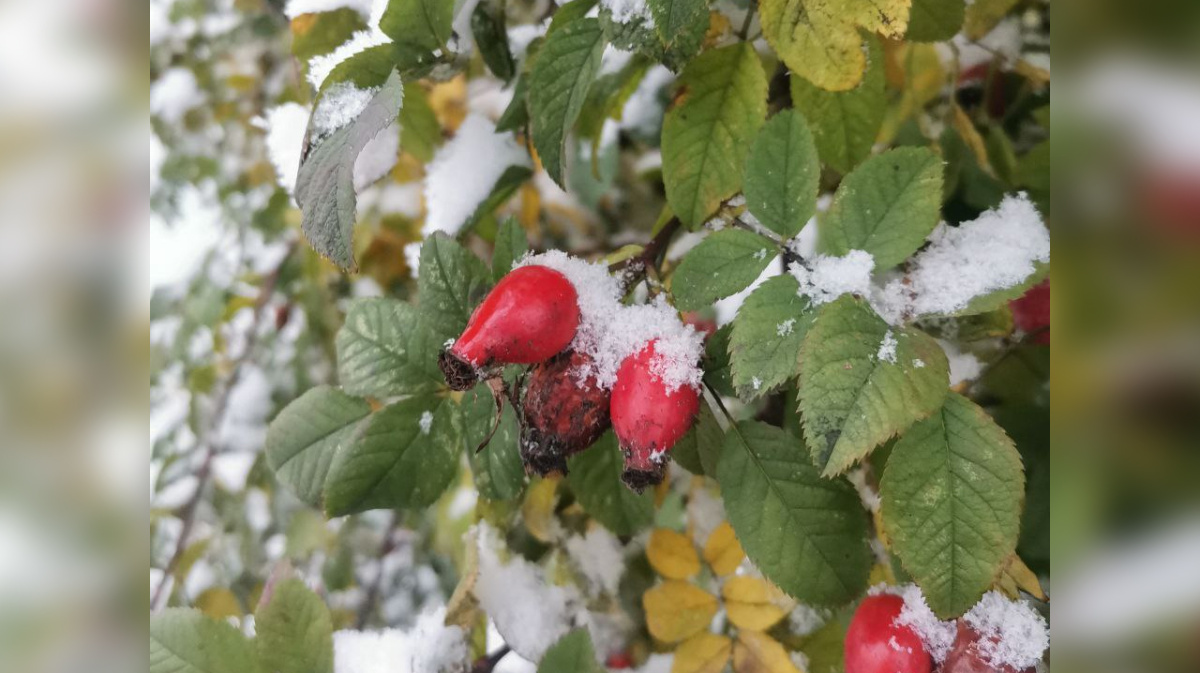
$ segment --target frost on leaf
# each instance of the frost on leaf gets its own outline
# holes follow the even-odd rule
[[[314,249],[344,269],[356,270],[352,247],[352,238],[356,212],[356,196],[354,182],[354,167],[358,156],[371,141],[394,121],[402,104],[403,90],[399,74],[393,71],[385,83],[366,104],[356,118],[307,149],[303,155],[296,185],[296,199],[302,210],[302,229]]]

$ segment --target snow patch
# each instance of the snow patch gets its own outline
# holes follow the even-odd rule
[[[1021,670],[1036,665],[1049,645],[1049,632],[1045,620],[1025,602],[1012,601],[997,591],[990,591],[962,618],[980,634],[977,647],[982,659],[997,668],[1010,667],[1014,670]]]
[[[319,89],[331,72],[342,62],[367,49],[389,43],[390,39],[374,23],[371,29],[356,32],[345,42],[330,53],[316,56],[309,60],[308,81],[314,89]]]
[[[442,231],[452,235],[457,233],[488,195],[509,166],[531,166],[528,152],[508,133],[497,133],[493,122],[480,115],[473,113],[466,117],[453,138],[439,149],[429,165],[425,185],[425,201],[428,211],[422,232],[426,237],[436,231]]]
[[[428,435],[430,432],[434,418],[433,413],[427,410],[422,413],[419,419],[419,426],[420,430],[423,435]]]
[[[877,359],[881,361],[893,364],[897,363],[896,352],[898,343],[893,331],[889,329],[885,334],[876,355]]]
[[[593,595],[606,594],[612,596],[617,595],[619,584],[625,568],[623,549],[618,539],[605,528],[593,525],[584,536],[576,535],[568,539],[565,544],[567,552],[586,580]]]
[[[446,673],[466,671],[469,655],[465,631],[460,626],[446,626],[445,621],[446,608],[442,607],[433,611],[422,614],[413,628],[411,638],[413,643],[412,666],[412,673]]]
[[[955,622],[939,620],[928,605],[919,587],[914,584],[908,584],[894,591],[903,599],[903,606],[900,613],[895,620],[896,625],[909,627],[917,634],[926,649],[937,663],[944,661],[952,648],[957,635]],[[871,590],[877,594],[890,592],[888,588],[880,589],[876,587]]]
[[[601,0],[602,7],[608,9],[616,23],[627,24],[640,20],[643,27],[651,30],[654,26],[654,22],[648,6],[645,0]]]
[[[310,113],[308,107],[297,103],[285,103],[266,111],[266,143],[269,157],[277,176],[278,184],[290,194],[294,194],[304,139]]]
[[[863,295],[868,294],[875,263],[871,254],[861,250],[852,250],[842,257],[819,255],[809,261],[803,261],[789,265],[789,271],[800,283],[799,294],[808,297],[813,305],[820,305],[830,302],[847,293]]]
[[[350,82],[340,82],[330,86],[323,94],[312,116],[311,125],[319,136],[325,136],[347,125],[360,115],[377,91],[377,88],[360,89]]]

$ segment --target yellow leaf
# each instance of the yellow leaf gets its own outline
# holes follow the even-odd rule
[[[710,623],[718,608],[718,602],[716,597],[687,582],[676,580],[668,580],[644,592],[643,597],[643,606],[646,614],[647,626],[652,636],[661,641],[668,643],[679,642],[705,629]]]
[[[788,653],[781,644],[765,634],[753,631],[741,631],[733,649],[733,668],[736,673],[801,673],[792,661]]]
[[[989,174],[994,175],[988,157],[988,153],[985,141],[966,112],[956,103],[952,103],[952,126],[959,134],[976,159],[980,167]]]
[[[861,27],[889,38],[902,38],[907,31],[912,0],[841,0],[840,14],[845,16]]]
[[[530,534],[541,542],[548,543],[553,542],[554,536],[554,509],[557,501],[556,492],[559,478],[545,478],[536,481],[527,489],[527,493],[522,506],[522,512],[526,527]]]
[[[733,642],[728,637],[705,632],[696,635],[681,643],[675,650],[671,673],[721,673],[730,657]]]
[[[195,606],[208,616],[217,619],[224,619],[228,617],[241,617],[243,612],[240,602],[234,594],[229,589],[221,587],[212,587],[200,593],[195,600]]]
[[[764,36],[788,67],[817,86],[827,90],[840,91],[852,89],[860,83],[866,66],[866,57],[862,48],[862,39],[853,23],[839,16],[839,8],[830,0],[762,0],[760,4],[760,17]]]
[[[1050,83],[1051,76],[1050,71],[1037,66],[1024,59],[1019,59],[1014,67],[1014,71],[1038,85],[1043,86]]]
[[[1040,581],[1035,573],[1014,553],[1002,575],[1011,579],[1014,585],[1041,600],[1046,600],[1046,596],[1041,586]]]
[[[1017,4],[1018,0],[977,0],[967,6],[964,21],[964,31],[967,37],[973,41],[980,40],[990,32],[1012,9]]]
[[[718,576],[730,575],[741,563],[745,555],[732,527],[728,522],[724,521],[711,533],[705,544],[703,551],[704,559]]]
[[[781,591],[765,580],[753,577],[737,576],[728,579],[722,588],[722,594],[730,621],[739,628],[757,631],[764,631],[780,621],[788,612],[781,606],[786,599]]]
[[[724,14],[717,11],[710,12],[710,24],[703,39],[703,48],[707,49],[716,46],[732,28],[729,18]]]
[[[668,529],[658,528],[651,533],[646,552],[651,566],[662,576],[669,579],[686,579],[698,574],[700,567],[699,558],[689,539],[680,533]]]

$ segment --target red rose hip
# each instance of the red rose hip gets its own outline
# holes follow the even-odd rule
[[[640,492],[647,486],[661,483],[664,475],[666,454],[691,427],[699,410],[699,392],[691,385],[682,385],[671,391],[652,367],[657,357],[655,339],[636,353],[625,358],[618,370],[611,397],[611,420],[623,454],[625,464],[622,479],[631,489]]]
[[[1013,315],[1015,326],[1027,333],[1035,333],[1034,342],[1040,344],[1050,344],[1049,330],[1051,319],[1051,296],[1048,278],[1026,292],[1023,296],[1009,303]]]
[[[577,375],[594,362],[590,355],[575,351],[566,351],[531,368],[526,384],[522,402],[520,450],[526,471],[544,476],[555,472],[567,474],[566,458],[589,447],[610,427],[610,392],[602,388],[590,377],[581,383]]]
[[[575,287],[563,274],[547,267],[532,265],[513,270],[500,281],[473,313],[462,335],[439,356],[439,364],[450,387],[455,390],[467,390],[478,381],[478,370],[494,364],[530,364],[544,361],[564,350],[571,343],[579,324],[580,314]]]
[[[933,661],[916,632],[909,627],[895,624],[903,606],[903,599],[894,595],[885,594],[866,597],[858,607],[851,621],[844,641],[846,673],[930,673]]]

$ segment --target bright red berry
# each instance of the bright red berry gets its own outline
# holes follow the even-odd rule
[[[633,659],[627,651],[620,651],[610,654],[607,658],[605,664],[607,668],[620,670],[633,668]]]
[[[1030,289],[1020,298],[1010,302],[1010,307],[1012,311],[1015,325],[1024,332],[1031,333],[1037,332],[1034,341],[1041,344],[1050,344],[1049,330],[1051,318],[1051,298],[1049,280],[1048,279]]]
[[[655,340],[624,360],[618,369],[611,397],[611,420],[624,457],[625,464],[622,479],[629,487],[640,492],[647,486],[661,483],[664,475],[666,454],[691,427],[699,410],[699,393],[694,387],[684,384],[671,391],[652,367],[656,357]]]
[[[502,279],[475,310],[462,334],[439,358],[439,364],[450,387],[455,390],[467,390],[478,381],[478,369],[495,364],[527,364],[541,362],[564,350],[573,339],[579,324],[580,313],[575,288],[563,274],[543,266],[530,265],[513,270]]]
[[[854,613],[844,641],[846,673],[930,673],[932,660],[917,633],[911,627],[898,625],[894,622],[900,614],[903,606],[903,598],[894,595],[882,594],[865,598]]]
[[[593,363],[591,356],[579,351],[567,351],[531,368],[526,384],[522,405],[522,423],[520,449],[526,471],[544,476],[554,472],[565,474],[567,470],[566,457],[590,447],[610,426],[610,392],[602,388],[590,377],[581,383],[578,375]]]

